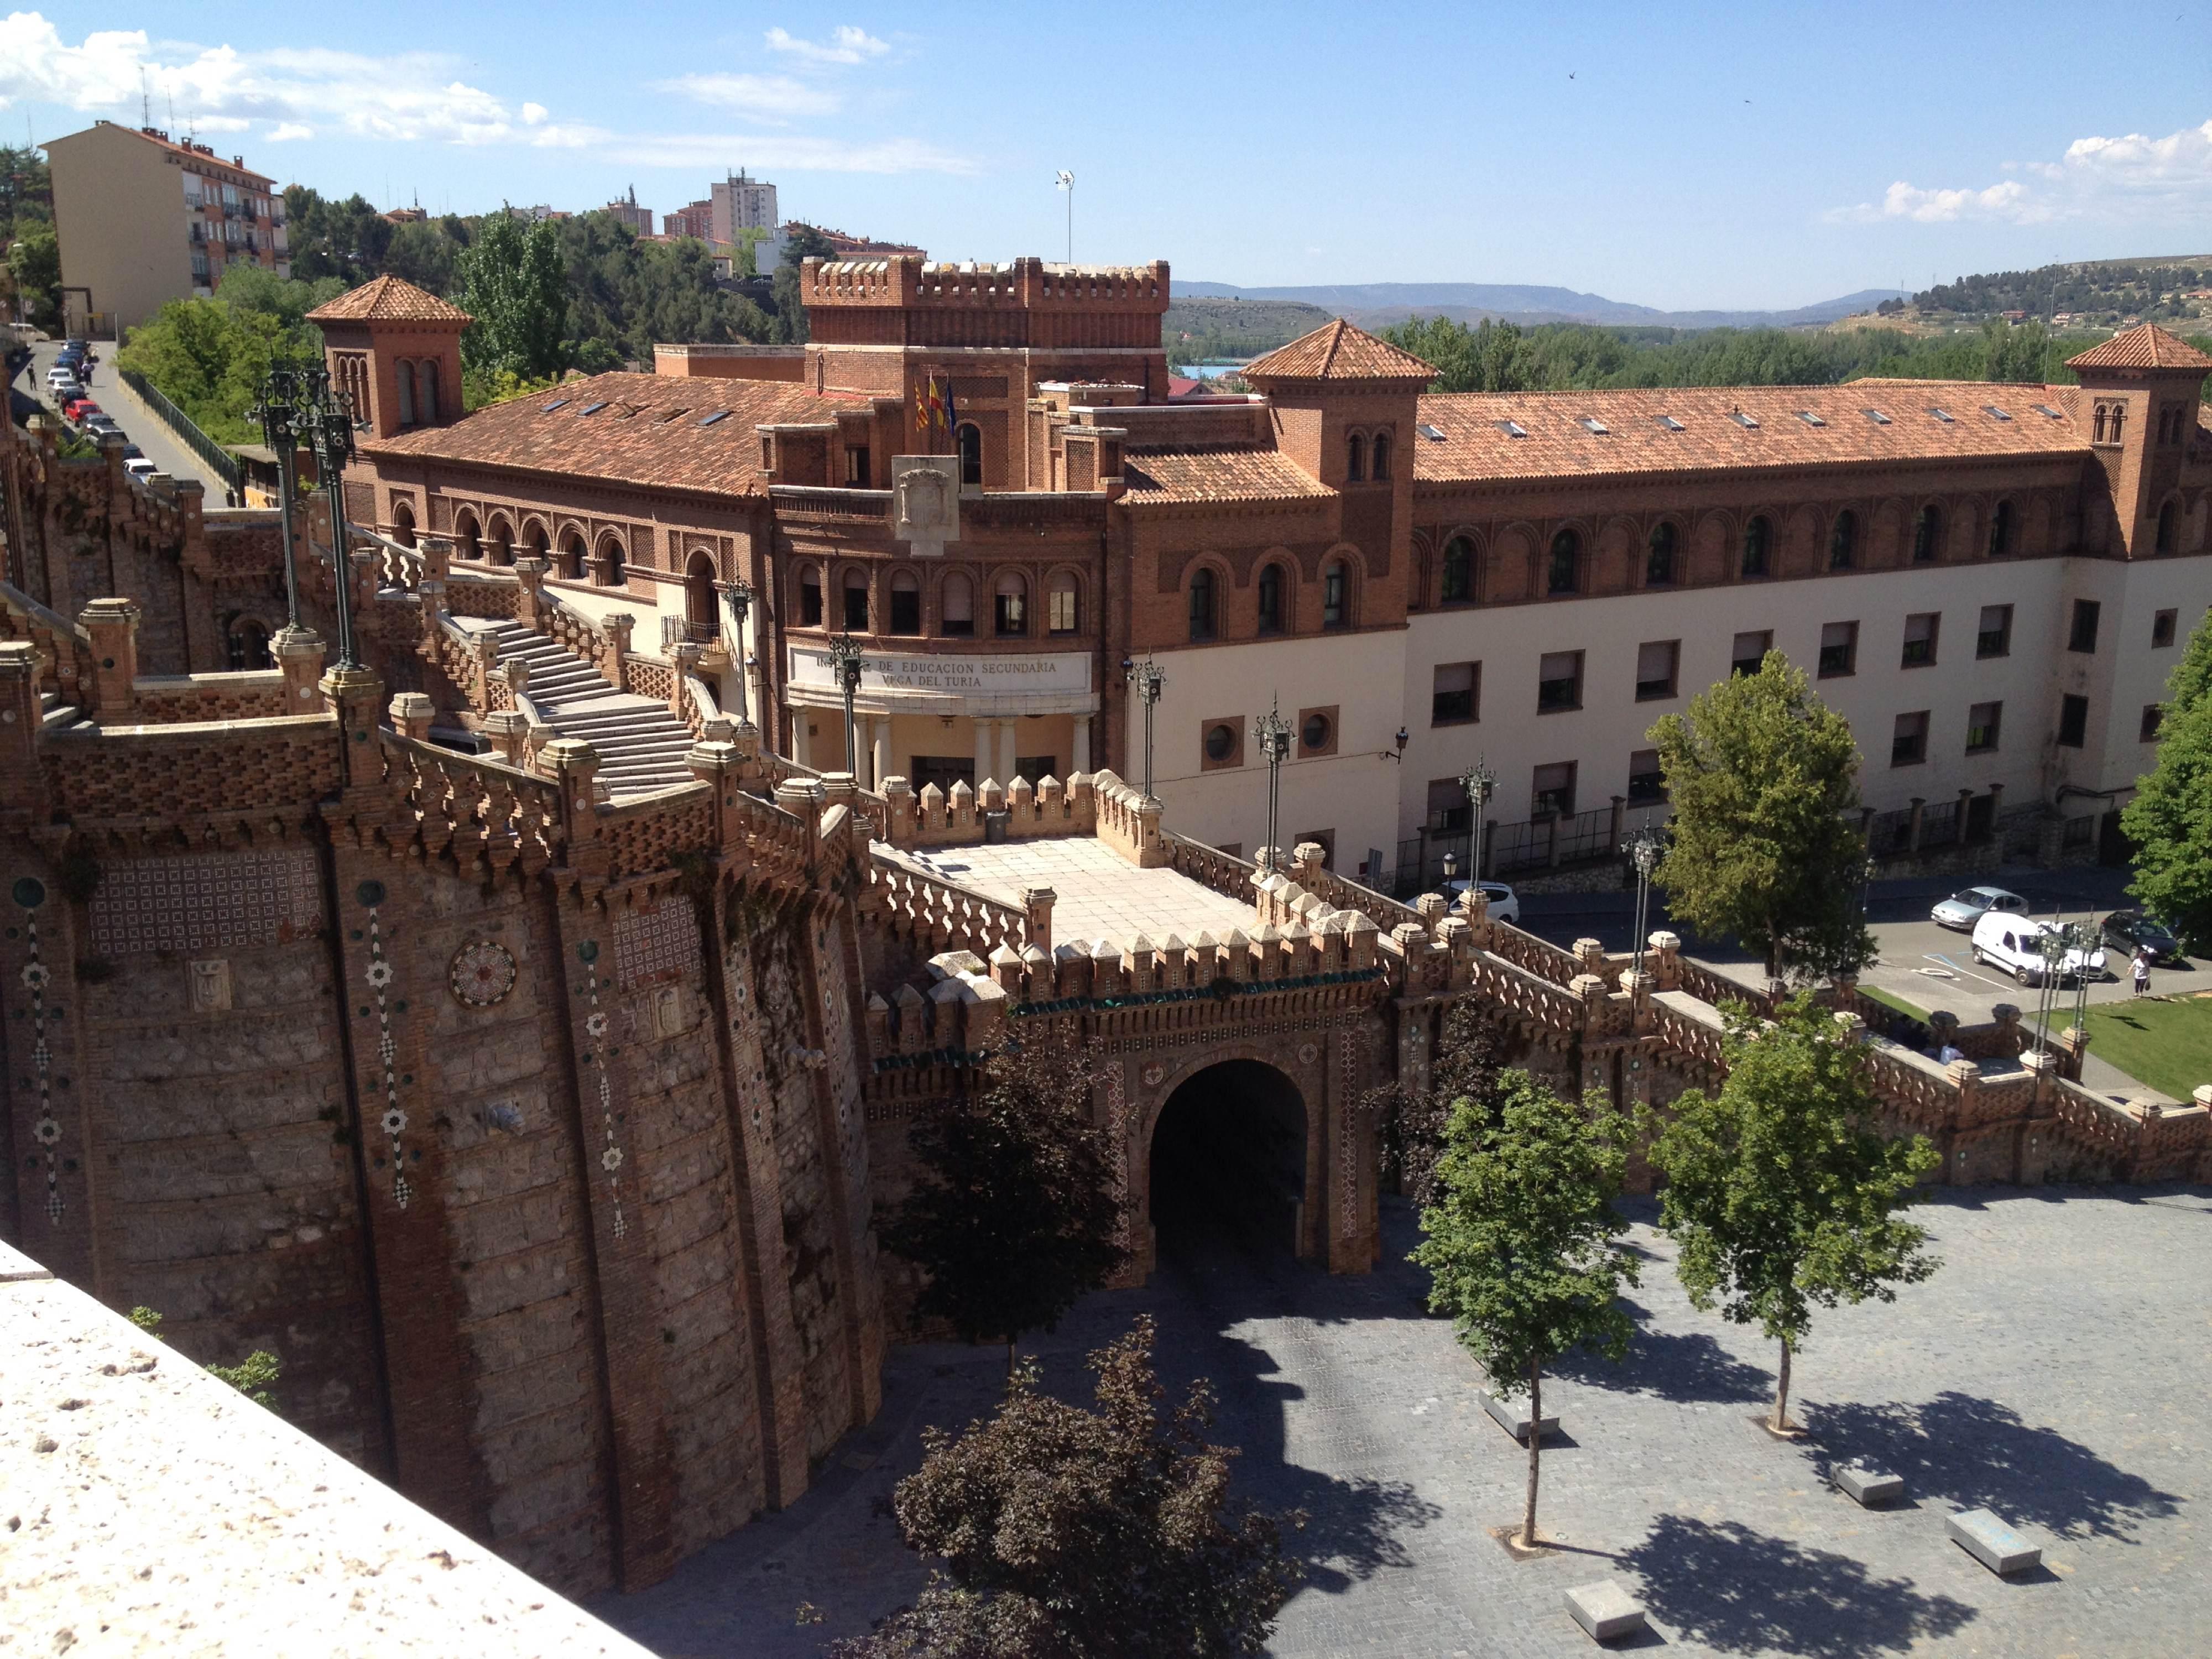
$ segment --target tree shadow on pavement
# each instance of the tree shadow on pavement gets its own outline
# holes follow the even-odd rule
[[[1620,1559],[1644,1582],[1643,1598],[1652,1617],[1691,1640],[1723,1652],[1788,1654],[1807,1659],[1854,1659],[1870,1653],[1909,1650],[1929,1640],[1954,1635],[1977,1616],[1974,1608],[1948,1596],[1920,1595],[1909,1580],[1875,1578],[1863,1563],[1845,1555],[1808,1548],[1735,1522],[1713,1523],[1680,1515],[1662,1515],[1644,1539]]]
[[[1648,1327],[1649,1310],[1624,1297],[1621,1304],[1639,1324],[1625,1360],[1616,1364],[1594,1355],[1577,1353],[1553,1364],[1553,1374],[1578,1383],[1615,1392],[1650,1395],[1677,1403],[1761,1402],[1772,1399],[1776,1377],[1764,1368],[1739,1360],[1709,1334],[1656,1332]]]
[[[1808,1403],[1802,1413],[1816,1469],[1826,1479],[1838,1467],[1860,1462],[1903,1476],[1909,1496],[1948,1500],[1964,1507],[1989,1506],[2014,1525],[2027,1524],[2074,1538],[2104,1537],[2130,1541],[2136,1523],[2176,1515],[2180,1500],[2052,1429],[2027,1423],[2014,1410],[1994,1401],[1954,1391],[1920,1404]]]

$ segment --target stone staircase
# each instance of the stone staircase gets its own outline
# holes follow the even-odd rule
[[[52,732],[82,724],[84,718],[81,710],[74,705],[63,702],[58,693],[43,690],[40,693],[41,728],[44,732]]]
[[[690,729],[671,714],[664,702],[612,689],[594,665],[552,639],[512,619],[495,622],[454,618],[492,633],[498,640],[501,661],[520,660],[529,664],[525,693],[560,736],[589,741],[601,757],[599,778],[614,798],[644,793],[694,781],[684,759],[694,740]]]

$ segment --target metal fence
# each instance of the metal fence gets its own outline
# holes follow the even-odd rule
[[[131,369],[118,368],[118,378],[152,409],[178,439],[194,452],[211,472],[221,478],[228,489],[234,492],[241,489],[241,472],[237,459],[214,441],[197,424],[140,374]]]

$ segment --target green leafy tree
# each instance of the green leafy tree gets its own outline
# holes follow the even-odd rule
[[[1531,1422],[1522,1546],[1535,1548],[1542,1370],[1570,1352],[1588,1348],[1616,1361],[1625,1353],[1634,1327],[1619,1301],[1620,1287],[1638,1281],[1637,1262],[1613,1243],[1628,1228],[1613,1207],[1624,1175],[1628,1121],[1601,1099],[1581,1105],[1567,1103],[1528,1073],[1516,1069],[1500,1079],[1492,1110],[1464,1097],[1455,1107],[1437,1177],[1437,1200],[1420,1215],[1425,1241],[1410,1259],[1431,1271],[1431,1309],[1453,1316],[1458,1340],[1483,1364],[1503,1395],[1529,1394]]]
[[[1741,1324],[1755,1324],[1781,1347],[1771,1426],[1786,1430],[1792,1355],[1808,1331],[1814,1310],[1872,1298],[1893,1301],[1898,1285],[1923,1281],[1941,1264],[1927,1252],[1925,1230],[1895,1216],[1941,1157],[1923,1137],[1887,1139],[1878,1130],[1876,1100],[1866,1083],[1861,1051],[1807,992],[1784,1003],[1769,1023],[1732,1006],[1723,1050],[1729,1073],[1717,1094],[1693,1090],[1679,1097],[1650,1149],[1650,1162],[1665,1175],[1661,1225],[1679,1247],[1677,1273],[1692,1304]]]
[[[806,313],[800,297],[800,276],[803,260],[810,256],[827,259],[836,258],[836,250],[825,234],[811,226],[795,222],[789,228],[785,246],[773,279],[773,297],[776,313],[775,331],[777,339],[789,343],[804,343],[807,337]]]
[[[281,361],[312,363],[314,355],[274,314],[234,307],[219,298],[167,301],[145,323],[131,329],[115,359],[119,367],[141,373],[216,442],[237,443],[254,441],[258,428],[246,418],[271,365]]]
[[[284,190],[288,245],[294,276],[307,281],[333,276],[350,289],[383,272],[386,257],[398,228],[360,193],[342,200],[324,198],[310,188],[295,185]]]
[[[281,1380],[282,1370],[279,1358],[267,1351],[256,1349],[237,1365],[207,1364],[202,1368],[266,1409],[275,1410],[274,1390]],[[149,1307],[141,1305],[134,1307],[126,1316],[136,1328],[160,1341],[167,1341],[158,1332],[164,1316]]]
[[[488,377],[507,370],[526,380],[556,374],[568,365],[564,334],[568,303],[566,271],[561,251],[559,226],[550,221],[525,222],[508,212],[487,216],[479,226],[474,242],[459,258],[459,305],[474,318],[461,341],[465,374]]]
[[[1765,959],[1769,976],[1855,973],[1875,952],[1858,902],[1866,854],[1856,828],[1858,751],[1849,723],[1812,693],[1805,673],[1771,650],[1757,672],[1724,680],[1692,698],[1685,714],[1663,716],[1650,728],[1674,814],[1663,860],[1654,875],[1674,914],[1707,933],[1728,933]]]
[[[12,288],[29,321],[45,330],[54,326],[62,313],[59,292],[61,272],[58,237],[51,227],[33,224],[23,227],[7,249],[7,268]]]
[[[1018,1336],[1028,1329],[1054,1329],[1063,1313],[1123,1266],[1127,1253],[1115,1236],[1121,1219],[1109,1137],[1091,1118],[1092,1071],[1073,1036],[1036,1022],[1020,1048],[993,1057],[981,1091],[915,1124],[910,1142],[921,1174],[914,1188],[879,1231],[884,1244],[929,1274],[915,1312],[945,1318],[964,1340],[1005,1340],[1012,1377]]]
[[[1502,1030],[1484,1016],[1476,999],[1466,998],[1453,1003],[1430,1065],[1428,1087],[1416,1091],[1395,1083],[1370,1092],[1367,1103],[1381,1128],[1382,1174],[1418,1207],[1425,1208],[1437,1199],[1437,1166],[1444,1152],[1455,1105],[1471,1101],[1486,1117],[1492,1113],[1505,1064]]]
[[[2122,811],[2122,826],[2136,848],[2129,890],[2145,908],[2179,931],[2197,951],[2212,949],[2212,613],[2207,613],[2169,679],[2154,764],[2137,782],[2136,794]]]
[[[916,1605],[883,1622],[871,1636],[832,1645],[838,1659],[1148,1659],[1170,1654],[1199,1659],[1261,1652],[1280,1608],[1302,1579],[1302,1565],[1283,1550],[1284,1528],[1303,1526],[1303,1515],[1267,1515],[1230,1497],[1231,1449],[1207,1443],[1214,1401],[1202,1380],[1164,1423],[1153,1360],[1154,1324],[1141,1316],[1127,1335],[1091,1355],[1097,1409],[1087,1411],[1042,1392],[1035,1362],[1024,1362],[994,1417],[956,1437],[934,1425],[925,1430],[922,1468],[895,1487],[891,1509],[909,1546],[946,1564]]]

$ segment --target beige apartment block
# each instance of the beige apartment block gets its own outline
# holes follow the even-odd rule
[[[90,128],[45,143],[51,167],[68,332],[118,337],[173,299],[210,296],[228,269],[249,262],[290,275],[282,198],[273,179],[246,168],[241,156],[223,161],[206,144],[174,141],[156,128],[133,129],[101,120]]]

